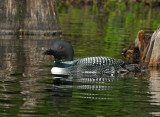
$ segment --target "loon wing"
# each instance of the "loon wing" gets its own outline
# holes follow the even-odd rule
[[[108,57],[90,57],[86,58],[75,60],[74,64],[72,64],[71,71],[74,72],[76,68],[76,72],[85,73],[104,73],[109,74],[113,73],[118,72],[118,70],[122,68],[125,64],[125,62],[117,59],[115,59]]]
[[[105,65],[110,66],[116,66],[114,67],[118,66],[122,66],[126,63],[125,62],[118,59],[114,59],[109,57],[89,57],[81,59],[80,59],[75,62],[75,64],[79,65],[92,66],[102,66],[104,65],[107,66]]]

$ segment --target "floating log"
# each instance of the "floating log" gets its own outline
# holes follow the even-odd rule
[[[56,9],[56,0],[4,0],[0,0],[0,35],[51,35],[60,34],[61,32],[60,27],[57,16]]]

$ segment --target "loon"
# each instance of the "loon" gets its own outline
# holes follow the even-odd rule
[[[70,75],[74,73],[78,73],[95,74],[115,74],[124,72],[135,71],[140,70],[139,66],[131,64],[128,63],[118,59],[116,59],[109,57],[90,57],[79,59],[75,59],[74,61],[74,52],[73,48],[71,44],[65,41],[60,40],[56,40],[55,42],[54,40],[52,47],[49,49],[43,52],[44,55],[53,55],[55,60],[54,62],[54,66],[51,70],[51,73],[55,75]]]

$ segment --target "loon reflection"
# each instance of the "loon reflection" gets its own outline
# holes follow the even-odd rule
[[[117,77],[119,76],[114,77],[110,77],[106,75],[101,76],[99,75],[92,74],[92,75],[81,74],[80,76],[80,74],[76,76],[68,76],[63,77],[63,76],[57,78],[57,76],[53,76],[54,80],[53,81],[53,89],[50,91],[53,93],[53,97],[54,99],[61,98],[65,98],[63,99],[70,98],[74,95],[78,95],[79,98],[89,98],[99,100],[108,99],[108,95],[110,94],[106,92],[113,90],[120,82],[125,82],[125,80],[131,80],[131,79],[135,80],[135,76],[134,78],[132,77],[130,77],[136,74],[129,74],[131,75],[126,77]],[[74,90],[78,91],[79,92],[78,94],[74,94]],[[99,93],[103,91],[105,92],[103,93]],[[62,99],[61,101],[63,101]]]

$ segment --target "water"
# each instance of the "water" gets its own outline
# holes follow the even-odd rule
[[[53,59],[52,57],[42,55],[42,52],[50,47],[54,39],[59,39],[59,37],[51,37],[43,36],[45,37],[28,36],[24,37],[8,36],[0,36],[0,115],[5,117],[9,116],[36,117],[60,116],[75,117],[87,116],[96,117],[111,117],[118,116],[145,117],[160,116],[160,89],[159,85],[160,74],[160,70],[156,69],[151,69],[147,74],[140,74],[117,78],[118,77],[109,77],[104,75],[100,76],[80,75],[76,76],[72,79],[53,80],[53,77],[50,72],[52,67]],[[136,37],[138,31],[142,29],[148,32],[153,32],[158,27],[159,23],[158,18],[159,20],[160,15],[156,9],[149,10],[148,8],[141,6],[133,6],[134,8],[123,10],[124,9],[106,10],[97,10],[96,8],[89,6],[79,7],[67,6],[63,5],[58,7],[59,14],[59,18],[62,30],[62,40],[66,40],[72,44],[75,50],[75,58],[81,58],[91,56],[107,56],[124,60],[121,54],[122,48],[127,47]]]

